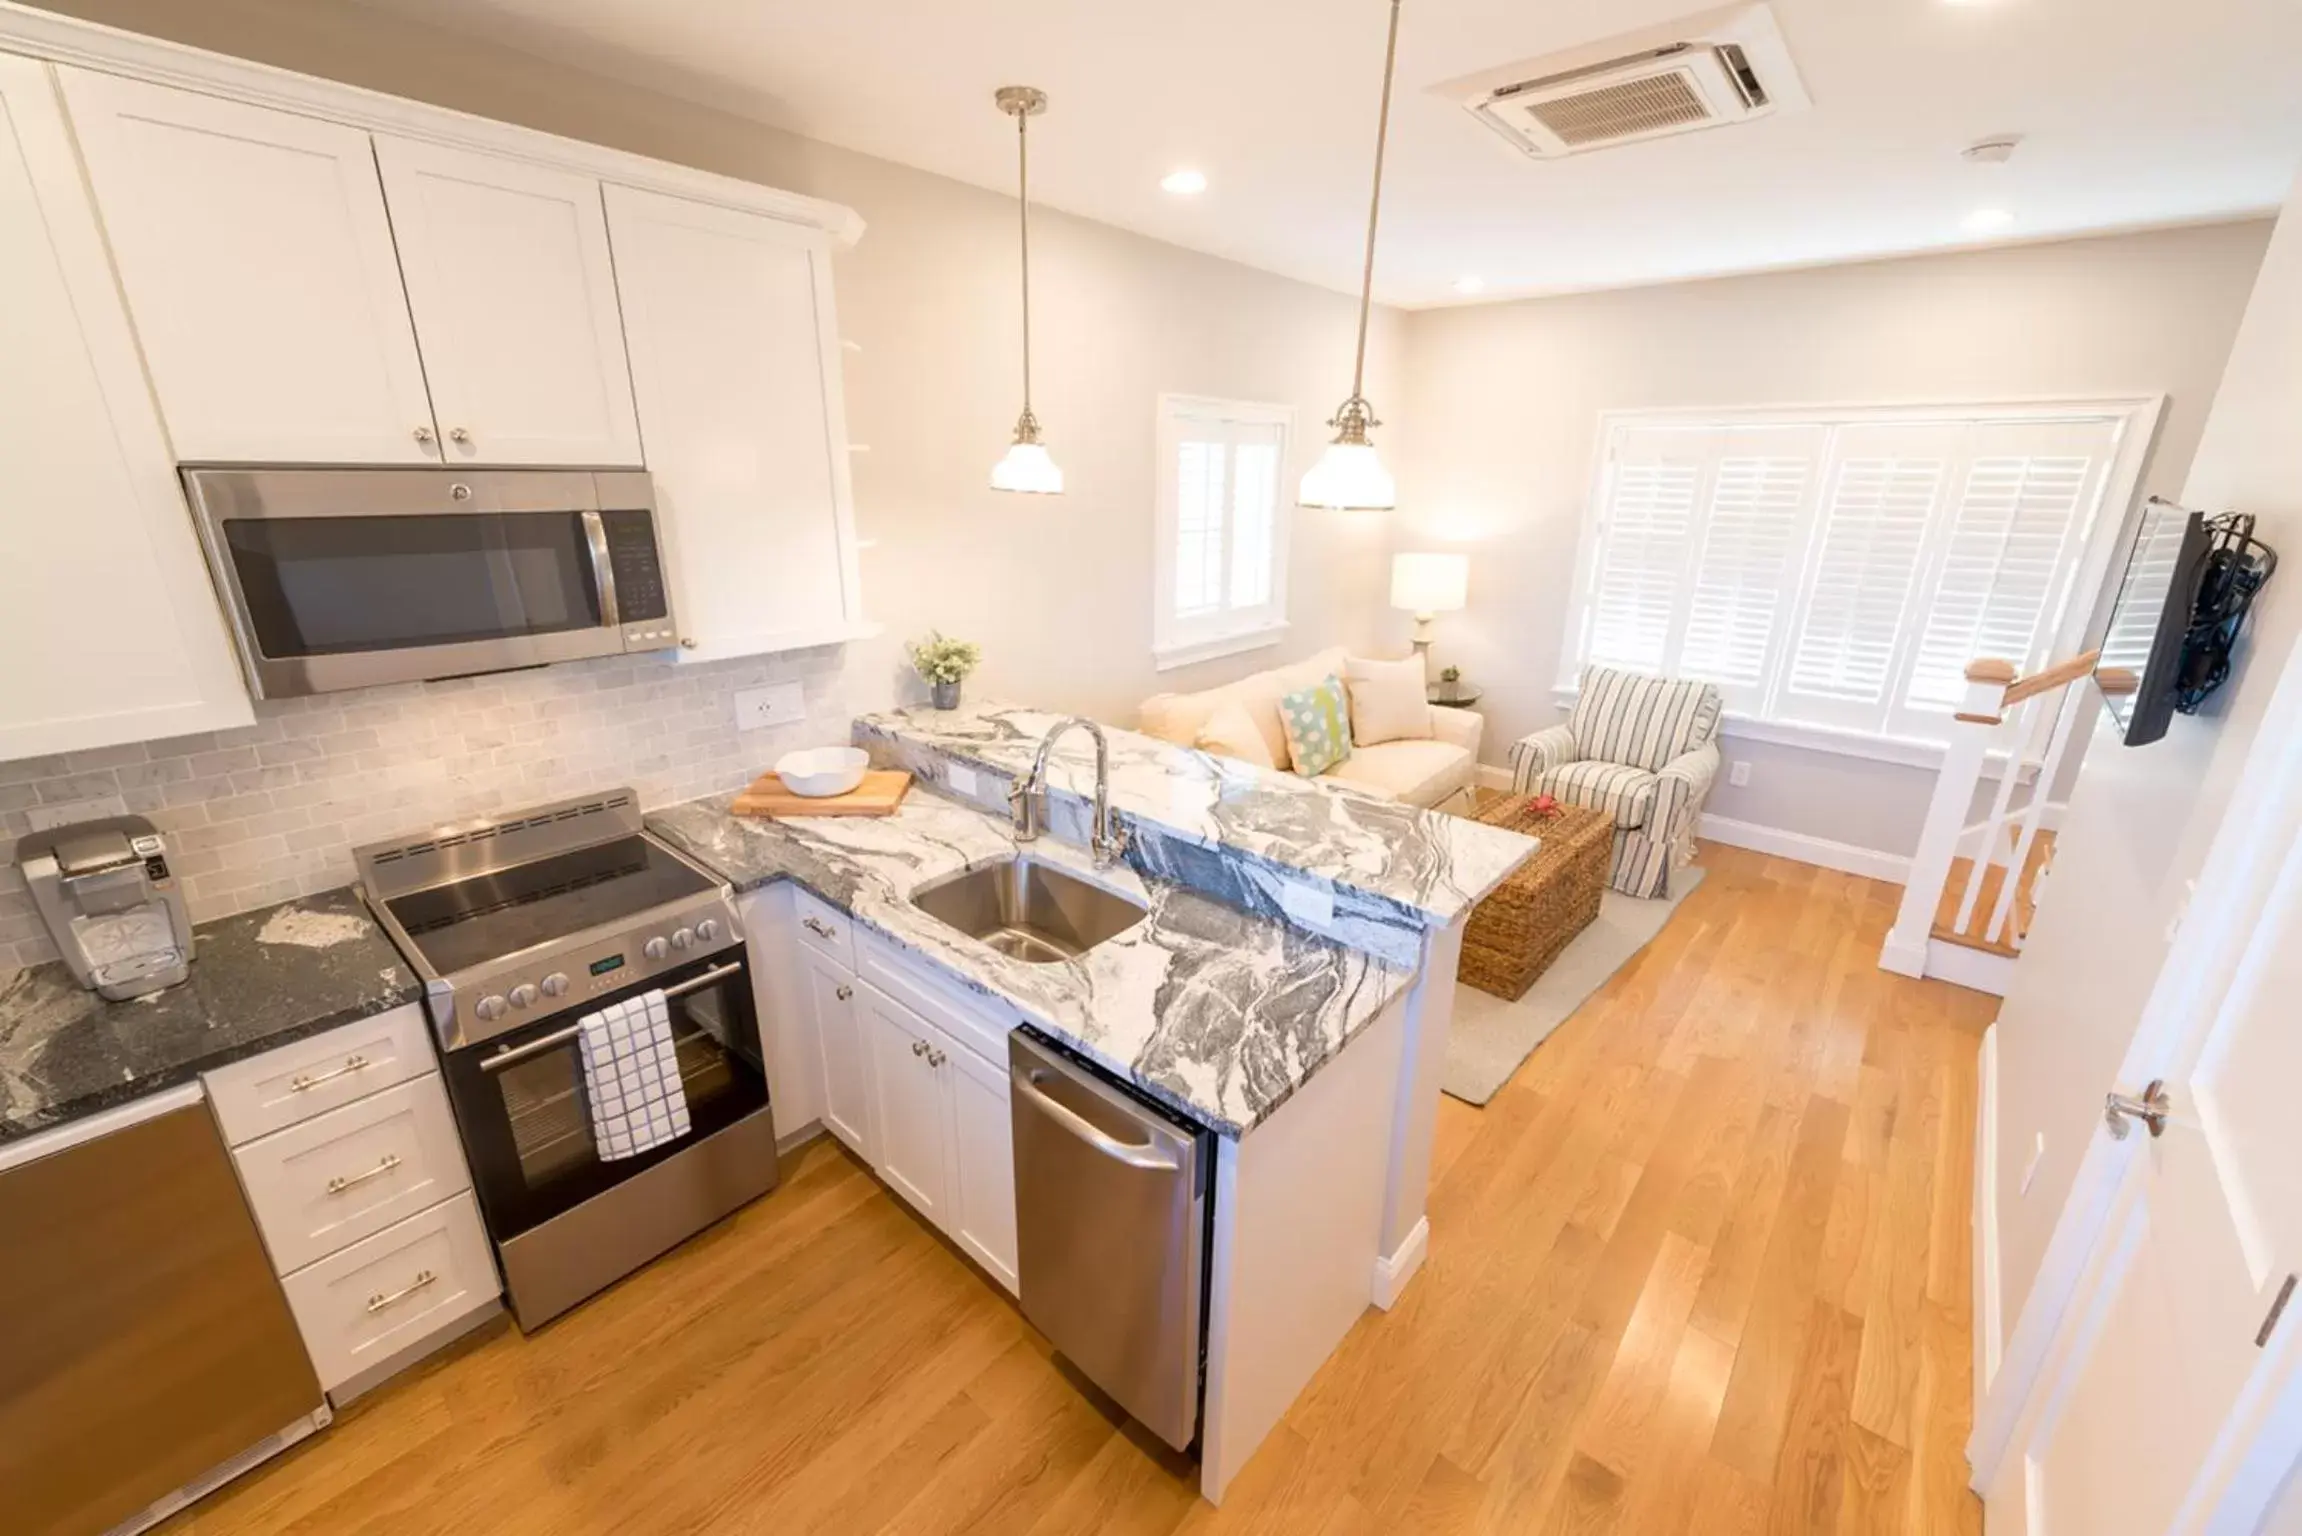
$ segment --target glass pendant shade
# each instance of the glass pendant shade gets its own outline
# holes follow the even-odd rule
[[[1395,510],[1397,500],[1395,482],[1370,443],[1338,441],[1330,444],[1314,467],[1303,476],[1298,499],[1302,506],[1330,510]]]
[[[991,488],[1000,491],[1042,494],[1061,494],[1064,489],[1063,472],[1053,461],[1047,449],[1039,443],[1016,441],[993,468],[990,479]]]

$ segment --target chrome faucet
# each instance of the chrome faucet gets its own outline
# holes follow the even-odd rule
[[[1076,725],[1089,733],[1094,743],[1096,782],[1090,848],[1097,868],[1107,867],[1119,859],[1127,847],[1127,835],[1112,813],[1109,800],[1109,746],[1103,727],[1089,718],[1075,716],[1063,720],[1043,737],[1028,773],[1014,784],[1009,795],[1014,840],[1019,844],[1035,840],[1043,829],[1047,767],[1057,740]]]

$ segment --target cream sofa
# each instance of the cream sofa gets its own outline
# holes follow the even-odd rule
[[[1430,736],[1355,746],[1351,756],[1319,779],[1424,808],[1467,803],[1474,783],[1483,719],[1471,711],[1430,706]],[[1188,694],[1161,694],[1142,703],[1138,728],[1144,733],[1179,745],[1195,746],[1210,717],[1226,704],[1239,703],[1254,723],[1278,769],[1290,770],[1291,759],[1279,709],[1280,697],[1345,671],[1346,650],[1336,646],[1297,663],[1252,675],[1219,688]]]

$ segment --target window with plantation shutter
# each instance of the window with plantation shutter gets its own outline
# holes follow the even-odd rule
[[[2129,495],[2139,457],[2122,457],[2139,403],[2095,412],[2029,406],[1945,411],[1764,412],[1738,417],[1616,417],[1610,427],[1570,615],[1563,684],[1588,663],[1717,683],[1732,718],[1848,736],[1925,743],[1946,740],[1970,661],[1992,655],[2033,671],[2084,614],[2073,614],[2078,575],[2119,514],[2101,515],[2117,470]]]
[[[1284,407],[1164,395],[1159,409],[1154,631],[1155,661],[1169,667],[1275,643],[1284,632],[1288,501],[1280,495],[1292,412]]]

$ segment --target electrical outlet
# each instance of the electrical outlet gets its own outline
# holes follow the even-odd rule
[[[1728,781],[1732,787],[1746,787],[1750,779],[1750,763],[1746,760],[1736,760],[1729,766]]]
[[[778,682],[760,688],[736,692],[734,705],[736,729],[745,731],[795,723],[804,720],[806,711],[802,686],[797,682]]]

